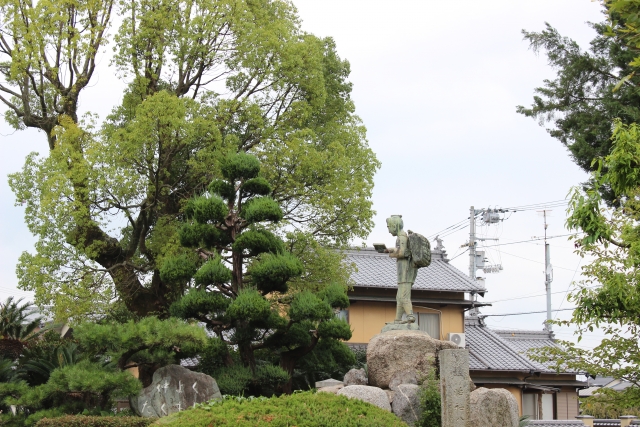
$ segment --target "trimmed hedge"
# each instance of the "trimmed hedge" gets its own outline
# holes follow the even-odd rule
[[[311,391],[270,398],[240,398],[225,396],[224,400],[218,403],[214,401],[199,405],[193,408],[161,418],[155,422],[152,426],[183,427],[233,426],[244,427],[262,426],[277,427],[293,426],[302,427],[333,426],[350,427],[385,427],[389,426],[404,427],[408,426],[393,414],[375,406],[356,399],[351,399],[329,393],[317,393]]]
[[[37,422],[35,427],[146,427],[156,420],[155,418],[147,418],[131,416],[119,416],[115,417],[95,416],[73,415],[51,418],[45,418]]]

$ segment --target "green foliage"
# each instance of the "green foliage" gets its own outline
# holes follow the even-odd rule
[[[269,194],[272,190],[271,186],[267,180],[261,177],[257,177],[246,180],[242,185],[241,190],[242,192],[249,195],[260,195],[265,196]]]
[[[271,314],[271,308],[269,302],[263,298],[261,294],[254,290],[248,289],[239,293],[237,297],[229,306],[226,313],[231,321],[252,322],[261,322]]]
[[[220,294],[210,292],[200,289],[190,289],[184,297],[171,305],[170,310],[171,315],[178,318],[187,319],[191,318],[200,319],[207,315],[217,318],[223,316],[231,301]]]
[[[232,182],[244,180],[249,180],[257,177],[261,167],[260,162],[256,157],[243,152],[240,152],[235,154],[227,156],[221,162],[221,173],[225,179]]]
[[[24,414],[31,413],[31,417],[39,418],[36,411],[51,409],[58,413],[73,412],[86,408],[103,407],[108,407],[115,398],[133,396],[141,390],[141,383],[127,372],[110,369],[84,359],[76,364],[63,366],[52,371],[46,383],[31,388],[25,381],[0,384],[0,397],[5,405],[16,405]]]
[[[622,37],[626,21],[617,19],[615,23],[605,22],[591,25],[596,34],[587,50],[582,50],[577,42],[562,36],[549,23],[542,32],[522,32],[534,52],[544,51],[551,66],[557,70],[557,78],[545,80],[544,85],[535,89],[535,95],[531,107],[518,106],[518,112],[538,120],[541,125],[549,122],[548,133],[568,148],[574,161],[585,171],[590,172],[595,170],[594,160],[607,155],[611,149],[611,122],[616,118],[627,124],[640,121],[640,93],[635,89],[640,82],[640,73],[631,74],[634,68],[631,62],[636,55],[635,48],[625,44]],[[612,203],[614,196],[607,187],[598,188],[606,200]],[[622,78],[632,75],[621,86],[617,87]],[[609,4],[618,2],[605,2]]]
[[[325,244],[345,244],[354,238],[366,236],[372,227],[372,180],[379,163],[370,149],[350,95],[349,64],[338,56],[334,42],[305,33],[291,3],[283,0],[226,0],[205,2],[149,1],[132,0],[114,8],[114,0],[90,1],[70,8],[61,3],[40,4],[21,0],[8,0],[0,3],[0,26],[6,30],[7,48],[1,55],[3,82],[0,101],[7,107],[6,121],[15,128],[36,127],[46,138],[48,155],[29,155],[22,170],[9,178],[17,201],[26,200],[25,221],[38,240],[35,251],[21,256],[18,273],[21,288],[34,292],[37,305],[50,307],[55,318],[76,320],[109,312],[114,295],[138,316],[157,314],[165,317],[169,306],[184,292],[183,274],[160,274],[168,259],[179,254],[178,244],[219,253],[238,237],[220,224],[214,228],[180,228],[185,216],[202,223],[226,219],[226,211],[239,215],[247,201],[245,222],[280,221],[269,229],[276,234],[295,228]],[[131,82],[120,103],[104,121],[92,115],[82,120],[77,114],[86,87],[93,85],[96,57],[111,41],[116,48],[113,70]],[[113,21],[115,40],[104,37]],[[61,69],[74,69],[73,75],[61,76]],[[124,225],[112,223],[114,217],[127,219]]]
[[[42,317],[37,317],[29,318],[34,312],[33,306],[29,303],[20,304],[22,299],[15,300],[11,295],[4,303],[0,303],[0,357],[4,357],[12,359],[16,359],[21,355],[25,348],[26,343],[30,341],[39,334],[35,332],[42,322]]]
[[[524,415],[519,418],[519,423],[518,427],[527,427],[530,423],[530,416],[528,415]]]
[[[640,389],[633,387],[624,393],[603,387],[590,397],[580,399],[580,406],[582,414],[591,416],[601,419],[618,419],[624,415],[631,415],[640,416],[640,409],[633,403],[640,401]]]
[[[137,321],[130,321],[124,324],[114,323],[105,324],[85,323],[78,325],[74,330],[74,336],[81,342],[83,347],[93,354],[100,354],[117,363],[118,367],[122,370],[131,361],[157,362],[170,363],[177,349],[182,346],[204,347],[206,343],[206,334],[203,329],[195,325],[191,325],[175,318],[160,320],[154,317],[147,317]]]
[[[211,222],[219,222],[223,220],[228,213],[227,207],[221,198],[210,196],[201,196],[191,199],[187,204],[185,210],[185,215],[189,218],[193,218],[201,224],[205,224]]]
[[[640,334],[640,289],[638,285],[640,278],[640,227],[637,222],[640,217],[640,182],[635,165],[640,161],[640,134],[635,124],[627,125],[617,120],[614,124],[611,153],[602,159],[592,177],[593,186],[582,189],[574,189],[571,195],[567,225],[581,234],[576,239],[579,254],[592,260],[582,268],[584,278],[567,297],[576,307],[570,321],[560,323],[575,326],[578,344],[584,334],[589,334],[599,327],[605,337],[593,350],[583,350],[573,342],[561,342],[562,347],[542,349],[536,352],[534,358],[561,371],[587,372],[592,375],[612,377],[629,381],[634,385],[619,393],[611,394],[606,393],[590,398],[591,405],[598,406],[600,412],[615,411],[640,406],[640,394],[636,391],[640,383],[638,341]],[[607,208],[597,188],[606,186],[614,197],[615,207]]]
[[[195,408],[168,416],[156,421],[153,425],[164,425],[174,427],[188,426],[193,427],[214,425],[219,426],[307,426],[328,426],[332,425],[348,427],[363,426],[371,427],[380,426],[407,426],[394,415],[375,406],[356,399],[352,399],[327,393],[302,392],[291,395],[269,398],[227,398],[218,403],[211,402],[199,405]]]
[[[422,411],[421,416],[417,423],[418,426],[423,427],[440,427],[442,422],[441,419],[441,398],[439,378],[438,377],[435,369],[431,368],[424,377],[420,379],[420,393],[419,398]]]
[[[283,212],[277,201],[276,201],[270,197],[264,196],[251,199],[244,205],[241,215],[247,222],[252,224],[266,221],[275,222],[279,222],[283,217]]]
[[[217,257],[216,258],[209,260],[202,265],[193,276],[196,285],[205,287],[211,285],[222,284],[230,282],[232,278],[232,272],[222,264],[221,258]]]
[[[274,253],[282,253],[284,250],[284,246],[282,242],[279,238],[269,231],[264,229],[251,229],[242,233],[235,241],[232,246],[234,252],[244,252],[249,256],[254,256],[258,254],[267,252]]]
[[[95,416],[73,415],[66,415],[66,416],[54,418],[44,418],[35,425],[37,427],[145,427],[151,425],[155,420],[154,418],[134,417],[109,417]]]
[[[193,276],[197,268],[196,263],[193,256],[188,254],[183,254],[176,257],[170,257],[166,258],[159,271],[161,279],[167,283],[184,284],[188,282]]]
[[[289,253],[276,254],[266,253],[260,257],[259,261],[253,264],[249,270],[251,278],[251,283],[257,287],[263,294],[274,292],[287,293],[287,282],[293,277],[301,275],[303,271],[303,265],[297,258]]]

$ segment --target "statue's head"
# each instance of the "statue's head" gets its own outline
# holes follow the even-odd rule
[[[386,219],[387,225],[388,231],[389,231],[391,235],[396,236],[400,233],[399,232],[403,230],[403,224],[402,215],[392,215],[391,217]]]

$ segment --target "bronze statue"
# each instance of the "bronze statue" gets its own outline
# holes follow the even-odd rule
[[[411,252],[409,248],[407,233],[403,231],[403,221],[401,215],[393,215],[386,220],[388,229],[392,236],[397,236],[395,249],[385,249],[384,252],[389,254],[390,258],[396,258],[397,266],[397,276],[398,288],[396,298],[397,302],[396,317],[393,323],[396,324],[415,323],[415,317],[412,309],[411,296],[411,289],[415,281],[417,274],[417,269],[411,261]],[[402,320],[403,314],[406,314],[406,320]]]

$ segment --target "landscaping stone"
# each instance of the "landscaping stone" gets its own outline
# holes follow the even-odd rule
[[[391,378],[399,372],[414,371],[418,374],[426,373],[430,368],[435,366],[436,354],[443,349],[458,349],[457,345],[449,341],[442,341],[431,338],[427,333],[420,331],[399,330],[382,333],[374,336],[370,341],[367,347],[367,360],[369,385],[388,389]]]
[[[416,370],[410,370],[408,371],[396,372],[390,380],[389,385],[389,389],[396,391],[398,386],[402,384],[413,384],[418,385]]]
[[[412,426],[418,421],[421,415],[420,398],[419,400],[420,388],[417,384],[399,384],[394,394],[392,409],[393,413],[409,425]]]
[[[151,385],[142,390],[138,396],[131,399],[131,408],[139,415],[147,417],[161,417],[181,411],[200,403],[214,399],[221,400],[222,396],[214,378],[202,373],[197,373],[178,365],[169,365],[159,369],[154,373]]]
[[[339,390],[340,390],[344,387],[341,385],[336,385],[334,386],[322,387],[317,389],[318,392],[326,392],[334,394],[337,394]]]
[[[396,392],[388,389],[386,389],[384,390],[387,394],[388,399],[391,405],[393,405],[393,404],[395,393]]]
[[[350,385],[352,386],[347,386],[339,390],[337,394],[352,398],[358,399],[372,404],[390,412],[391,410],[391,406],[386,392],[380,388],[363,385]]]
[[[315,388],[317,389],[325,387],[330,387],[339,385],[344,387],[344,383],[341,381],[333,379],[325,379],[327,380],[317,381],[315,384]]]
[[[346,373],[343,381],[345,386],[354,385],[368,385],[368,380],[364,369],[351,369]]]
[[[489,389],[481,387],[470,393],[470,402],[471,424],[475,427],[492,427],[496,426],[511,427],[518,427],[519,423],[518,414],[519,416],[518,405],[516,399],[510,392],[505,389]]]

